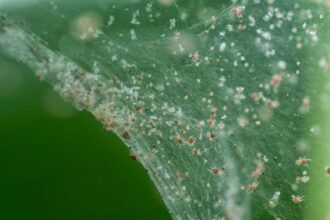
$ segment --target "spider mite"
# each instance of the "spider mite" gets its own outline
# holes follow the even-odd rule
[[[263,163],[259,163],[257,167],[252,173],[252,177],[257,178],[263,173],[265,168],[264,169],[264,165]]]
[[[183,143],[183,141],[182,137],[178,136],[177,135],[176,140],[177,142],[181,144]]]
[[[200,53],[196,52],[195,53],[191,55],[191,56],[193,62],[197,62],[199,59],[199,54]]]
[[[304,176],[302,177],[297,177],[296,179],[296,183],[300,183],[298,184],[303,183],[307,183],[309,181],[309,177],[308,176]]]
[[[261,175],[261,172],[259,170],[255,170],[254,172],[253,170],[252,177],[257,178]]]
[[[301,108],[304,110],[308,110],[310,107],[310,101],[309,97],[305,97],[302,102]]]
[[[300,203],[304,201],[303,198],[303,196],[298,196],[292,195],[291,198],[292,196],[292,201],[295,203]]]
[[[143,156],[142,152],[138,151],[139,152],[136,152],[132,150],[130,150],[129,155],[131,158],[132,159],[136,161],[138,161],[138,158]]]
[[[141,113],[142,111],[142,106],[138,105],[135,107],[136,112]]]
[[[239,24],[238,26],[238,30],[242,31],[246,29],[246,25]]]
[[[124,132],[123,135],[122,135],[124,139],[129,140],[131,139],[130,134],[128,132]]]
[[[190,136],[188,139],[188,143],[192,145],[193,144],[195,143],[195,139],[194,136]]]
[[[270,109],[274,109],[278,107],[279,103],[275,100],[267,100],[266,102],[266,106]]]
[[[210,110],[211,116],[215,116],[217,111],[217,108],[213,106],[212,108],[211,106],[211,112]]]
[[[329,166],[325,168],[327,174],[330,176],[330,166]]]
[[[242,10],[240,7],[233,7],[231,11],[231,14],[233,14],[240,18],[243,17]]]
[[[260,95],[256,92],[254,92],[250,95],[251,97],[255,103],[259,103],[260,99],[261,99]]]
[[[259,183],[257,182],[253,182],[253,183],[248,185],[248,191],[251,192],[255,191],[258,186]]]
[[[194,148],[192,151],[193,154],[196,155],[201,155],[201,150]]]
[[[175,174],[176,179],[181,182],[182,181],[184,177],[182,173],[180,171],[176,171]]]
[[[216,120],[213,118],[212,118],[208,120],[208,123],[211,128],[213,128],[215,126]]]
[[[174,120],[173,123],[175,126],[178,126],[182,124],[180,120]]]
[[[217,168],[211,168],[210,172],[215,175],[222,175],[223,173],[223,171],[221,169]]]
[[[130,157],[135,161],[137,161],[138,157],[139,156],[132,151],[130,151]]]
[[[157,172],[155,171],[151,171],[151,175],[153,176],[157,176]]]
[[[215,133],[208,133],[207,135],[209,140],[215,139],[217,137]]]
[[[271,83],[273,87],[278,88],[280,86],[282,79],[282,75],[280,74],[275,74],[272,78]]]
[[[39,81],[43,81],[44,79],[44,75],[42,74],[36,74],[36,79]]]
[[[304,166],[308,166],[308,162],[311,160],[305,157],[299,157],[296,161],[296,165],[298,166],[302,166],[300,165]]]

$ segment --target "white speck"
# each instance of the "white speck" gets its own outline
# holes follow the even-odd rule
[[[131,38],[132,40],[136,40],[137,38],[136,34],[134,29],[131,29],[130,32]]]
[[[226,43],[224,42],[222,42],[219,47],[219,51],[222,52],[226,49]]]
[[[138,10],[134,12],[132,16],[131,23],[132,24],[139,25],[140,23],[137,19],[137,18],[139,15],[139,10]]]
[[[115,18],[113,15],[110,15],[109,18],[107,25],[107,26],[111,26],[114,22]]]
[[[176,21],[174,17],[173,19],[170,19],[170,30],[174,29],[176,25]]]
[[[287,65],[285,61],[279,61],[278,63],[278,67],[282,70],[286,69],[286,67]]]

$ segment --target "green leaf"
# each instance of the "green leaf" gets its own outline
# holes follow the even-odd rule
[[[62,97],[71,102],[79,109],[89,111],[104,125],[105,129],[118,134],[145,168],[160,192],[174,219],[301,219],[303,215],[323,219],[329,214],[327,208],[330,199],[329,178],[324,170],[330,163],[329,149],[317,147],[327,143],[327,123],[322,122],[329,113],[328,100],[329,76],[329,4],[325,1],[252,0],[228,1],[197,0],[117,1],[66,1],[33,0],[27,1],[0,1],[2,15],[0,19],[0,44],[1,52],[25,64],[35,71],[37,79],[49,82]],[[316,202],[321,205],[319,209],[312,205]]]

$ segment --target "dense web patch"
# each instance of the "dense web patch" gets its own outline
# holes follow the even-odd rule
[[[34,0],[23,9],[4,3],[0,20],[0,45],[3,52],[26,64],[34,70],[38,79],[50,82],[63,98],[72,102],[77,108],[88,110],[104,125],[105,129],[117,133],[131,150],[131,155],[141,162],[158,188],[174,219],[300,219],[306,208],[305,194],[311,178],[310,163],[318,162],[312,157],[312,143],[316,143],[318,135],[322,135],[322,123],[311,115],[313,105],[327,107],[323,103],[330,99],[325,92],[321,97],[318,88],[328,87],[323,77],[329,76],[329,42],[326,37],[329,23],[329,2],[272,0],[213,1],[209,0],[198,1],[170,0],[146,1],[97,1],[90,3],[83,1],[73,7],[73,2]],[[327,164],[319,162],[326,170],[316,170],[327,183]],[[329,193],[320,198],[326,201]],[[33,9],[37,14],[28,12]]]

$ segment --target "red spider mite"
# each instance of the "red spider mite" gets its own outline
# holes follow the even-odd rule
[[[192,136],[191,135],[188,139],[188,143],[190,144],[194,144],[195,142],[195,138]]]
[[[212,168],[211,171],[211,173],[215,175],[219,175],[223,174],[223,171],[217,168]]]
[[[299,157],[296,161],[296,165],[301,166],[301,165],[304,166],[308,166],[308,162],[311,160],[305,157]]]
[[[242,17],[242,10],[238,7],[233,7],[231,12],[237,16],[238,17]]]
[[[253,183],[248,185],[248,191],[252,192],[256,190],[258,186],[258,182],[253,182]]]
[[[300,203],[304,201],[303,196],[298,196],[292,195],[292,201],[295,203]]]
[[[272,78],[271,84],[276,88],[278,88],[280,85],[282,80],[282,76],[279,74],[275,74]]]

